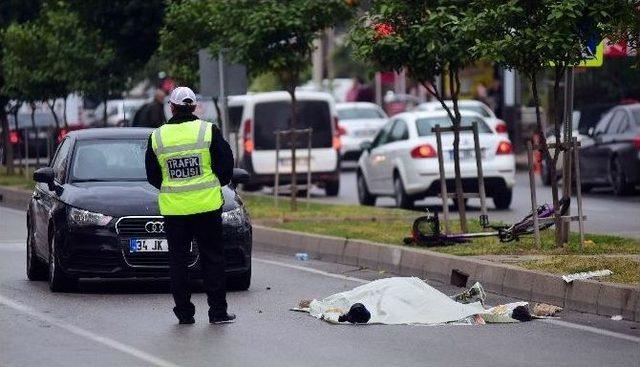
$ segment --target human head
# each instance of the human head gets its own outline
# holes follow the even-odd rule
[[[158,103],[164,103],[165,96],[166,96],[165,92],[161,89],[157,89],[155,92],[154,96],[154,100]]]
[[[194,112],[196,107],[196,99],[195,94],[190,88],[186,87],[177,87],[171,92],[170,99],[170,104],[172,115],[190,114]]]

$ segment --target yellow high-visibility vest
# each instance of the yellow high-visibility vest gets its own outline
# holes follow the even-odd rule
[[[212,124],[204,121],[195,120],[176,124],[166,124],[158,128],[152,133],[151,142],[162,171],[162,183],[158,200],[161,215],[187,215],[207,212],[219,209],[224,204],[219,180],[211,168],[212,159],[209,149],[211,142],[212,130]]]

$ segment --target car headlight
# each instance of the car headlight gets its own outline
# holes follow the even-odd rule
[[[244,222],[245,218],[245,212],[243,207],[239,207],[222,213],[222,220],[223,224],[228,225],[240,225]]]
[[[76,226],[106,226],[113,218],[109,216],[98,213],[88,211],[74,208],[70,208],[68,215],[68,219],[70,224]]]

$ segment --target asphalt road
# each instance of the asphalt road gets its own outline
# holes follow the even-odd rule
[[[637,366],[640,359],[640,334],[636,323],[576,313],[564,313],[561,321],[539,321],[509,325],[459,326],[333,326],[301,313],[287,311],[301,299],[322,297],[357,286],[366,280],[385,275],[365,270],[314,261],[300,262],[289,256],[260,253],[255,254],[253,284],[249,291],[229,293],[230,310],[238,314],[238,322],[230,325],[209,325],[206,321],[206,301],[202,292],[193,296],[197,310],[195,326],[178,326],[171,311],[172,302],[164,281],[83,281],[76,293],[50,294],[46,282],[30,282],[25,278],[24,213],[0,207],[0,366],[212,366],[457,366],[480,365],[505,366]],[[432,283],[449,295],[459,290],[449,286]],[[490,295],[489,302],[495,304],[507,300]]]
[[[583,195],[583,209],[586,216],[585,229],[586,233],[613,234],[626,237],[640,238],[640,194],[626,197],[617,197],[609,190],[602,188]],[[510,210],[496,210],[491,199],[487,200],[488,213],[490,220],[510,223],[520,219],[531,212],[531,206],[528,173],[518,172],[516,176],[516,185],[514,189],[512,204]],[[326,202],[341,204],[358,204],[355,165],[347,162],[341,176],[341,182],[339,196],[331,198],[324,196],[324,191],[317,189],[312,190],[313,198]],[[431,198],[416,203],[416,210],[423,211],[427,208],[432,211],[442,212],[442,205],[438,198]],[[539,204],[553,201],[550,187],[543,186],[538,178],[536,191]],[[470,199],[468,205],[468,217],[477,219],[480,214],[480,199]],[[376,206],[395,207],[395,202],[393,198],[382,197],[377,199]],[[457,208],[450,204],[450,212],[457,216]],[[574,200],[572,204],[572,213],[577,215],[577,207]],[[578,225],[575,221],[573,231],[578,231]]]

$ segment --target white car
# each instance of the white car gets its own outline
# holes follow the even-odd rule
[[[437,196],[440,192],[440,181],[436,137],[431,129],[437,125],[444,127],[452,126],[450,120],[445,111],[436,112],[407,112],[393,116],[377,135],[371,144],[363,144],[365,149],[358,163],[357,176],[357,185],[359,201],[363,205],[373,205],[377,196],[387,196],[394,197],[398,207],[411,208],[414,202],[430,196]],[[491,130],[482,116],[472,112],[462,111],[462,126],[470,126],[474,121],[478,123],[486,195],[492,198],[497,209],[507,209],[510,205],[512,197],[512,189],[515,183],[515,160],[511,143],[508,138]],[[477,170],[475,158],[473,136],[470,132],[462,132],[460,144],[461,172],[465,192],[477,192]],[[442,137],[445,171],[448,191],[452,193],[454,186],[453,133],[444,133]]]
[[[107,126],[113,127],[118,126],[128,126],[131,122],[135,114],[148,100],[140,98],[128,98],[130,99],[107,100],[106,108],[107,110]],[[93,113],[88,116],[89,124],[93,126],[102,126],[103,122],[103,117],[105,109],[105,105],[103,101],[95,109]]]
[[[237,157],[240,166],[251,174],[250,182],[243,186],[244,190],[250,191],[273,185],[276,166],[276,132],[289,130],[291,99],[287,92],[280,91],[231,97],[229,101],[229,112],[232,128],[238,124],[237,143],[238,148]],[[333,97],[327,93],[299,91],[296,93],[297,105],[297,130],[312,128],[310,167],[312,183],[324,188],[328,196],[335,196],[339,193],[340,173],[340,139],[337,126],[338,120]],[[297,182],[302,185],[307,185],[308,160],[308,135],[299,135],[296,139],[296,162]],[[287,138],[283,137],[278,161],[281,185],[288,185],[291,181],[292,161],[290,144]]]
[[[496,117],[491,108],[482,102],[475,100],[459,100],[458,105],[461,111],[463,110],[477,113],[481,115],[495,133],[507,135],[508,131],[508,127],[504,121]],[[444,109],[439,101],[427,102],[419,104],[413,111],[444,111]],[[453,102],[449,100],[444,102],[448,107],[453,108]]]
[[[362,151],[361,144],[366,141],[371,142],[382,126],[386,123],[388,118],[384,111],[378,105],[368,102],[349,102],[336,104],[336,108],[339,120],[338,127],[341,138],[342,147],[340,152],[343,160],[353,160],[357,161]]]

